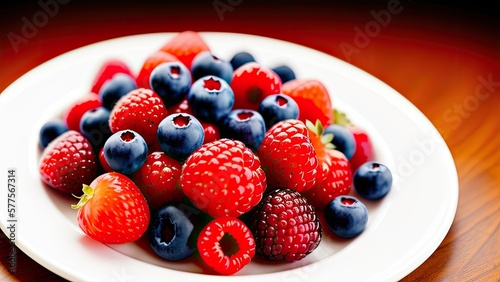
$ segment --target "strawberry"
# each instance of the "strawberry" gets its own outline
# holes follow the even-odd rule
[[[203,145],[190,155],[185,162],[180,180],[183,192],[196,207],[214,217],[230,216],[237,217],[251,210],[261,199],[266,186],[265,172],[261,169],[259,159],[241,141],[226,139],[220,139]]]
[[[119,59],[109,59],[102,64],[94,79],[93,84],[92,82],[91,92],[98,94],[102,86],[107,80],[112,78],[115,74],[119,73],[123,73],[134,77],[133,73],[126,63]]]
[[[130,92],[121,98],[116,104],[111,112],[109,121],[111,130],[114,134],[119,131],[128,129],[139,133],[145,140],[149,147],[153,145],[157,142],[157,129],[159,124],[167,115],[167,111],[159,95],[158,95],[149,89],[140,88]]]
[[[200,256],[205,263],[219,274],[226,275],[234,274],[240,270],[251,261],[255,254],[255,242],[252,233],[242,221],[237,218],[231,217],[221,217],[213,220],[204,227],[198,236],[197,245]]]
[[[89,93],[71,104],[66,110],[63,115],[66,123],[68,127],[68,129],[77,131],[81,133],[80,126],[80,121],[83,115],[88,111],[92,109],[95,109],[102,106],[101,102],[99,98],[98,94],[93,93]]]
[[[263,168],[266,173],[268,186],[275,188],[280,187],[289,188],[301,192],[311,188],[315,184],[319,168],[318,163],[318,159],[305,124],[299,120],[289,119],[277,123],[267,131],[261,144],[257,152]]]
[[[254,236],[256,245],[256,253],[268,260],[275,261],[289,261],[289,262],[301,260],[318,247],[322,237],[322,228],[313,206],[298,192],[290,189],[282,188],[278,188],[269,192],[252,212],[250,228]]]
[[[233,109],[248,109],[257,111],[262,101],[268,96],[273,94],[277,94],[281,92],[281,80],[277,74],[269,68],[255,62],[250,62],[233,71],[233,77],[230,86],[234,93],[235,99]]]
[[[282,85],[282,93],[286,94],[294,99],[299,106],[299,120],[305,121],[306,120],[316,121],[319,118],[324,126],[334,122],[333,109],[331,98],[329,93],[323,83],[315,79],[295,79],[287,82]],[[314,106],[306,104],[305,98],[313,102]],[[315,113],[316,108],[320,110],[318,113]],[[326,119],[322,117],[326,115]]]
[[[78,209],[77,219],[79,226],[85,234],[97,241],[107,244],[120,244],[132,242],[140,238],[147,230],[150,219],[150,212],[146,200],[134,182],[124,175],[116,172],[109,172],[101,175],[94,179],[90,185],[83,185],[83,194],[77,204],[70,206],[74,209]]]
[[[90,142],[80,133],[73,130],[69,130],[56,138],[46,147],[42,153],[39,165],[39,169],[42,181],[51,187],[60,191],[70,194],[80,194],[82,185],[91,181],[95,178],[97,170],[97,165],[95,156]]]
[[[317,120],[315,126],[309,121],[305,122],[309,131],[311,140],[320,164],[321,169],[316,182],[312,188],[302,193],[317,210],[323,210],[329,202],[339,195],[345,195],[350,192],[352,184],[352,175],[349,161],[343,153],[334,149],[331,141],[334,135],[328,134],[324,134],[324,129],[321,122]]]
[[[197,32],[193,31],[183,31],[175,36],[159,49],[162,51],[169,53],[173,55],[177,58],[189,69],[191,69],[191,64],[193,60],[196,55],[203,51],[210,51],[210,48]]]
[[[304,195],[313,206],[319,211],[324,210],[328,203],[338,196],[343,195],[347,195],[351,191],[352,183],[352,174],[349,161],[342,152],[332,149],[326,149],[326,160],[322,163],[327,164],[327,171],[324,180],[316,184],[310,189],[305,192]]]
[[[132,179],[142,192],[149,204],[150,208],[157,209],[168,201],[180,201],[184,196],[179,182],[182,168],[181,164],[167,155],[163,152],[153,152],[146,157],[146,162],[132,175]]]
[[[362,128],[355,125],[351,125],[346,128],[353,134],[356,144],[356,150],[350,160],[350,164],[352,173],[353,173],[364,163],[373,160],[374,155],[373,146],[370,138],[366,131]]]
[[[178,61],[178,59],[173,55],[169,53],[162,51],[156,51],[147,58],[144,62],[137,76],[136,80],[138,88],[144,88],[151,89],[150,82],[150,76],[155,67],[163,63],[170,62]]]

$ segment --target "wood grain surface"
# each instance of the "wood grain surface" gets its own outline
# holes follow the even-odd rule
[[[78,1],[60,4],[59,11],[29,42],[20,44],[16,53],[7,36],[10,32],[21,32],[23,16],[28,18],[41,9],[35,1],[28,4],[11,5],[8,13],[1,14],[0,36],[2,40],[0,51],[0,91],[30,69],[47,60],[72,49],[106,39],[132,34],[188,30],[240,32],[272,37],[308,46],[345,60],[377,77],[398,91],[427,116],[444,138],[454,158],[459,179],[459,199],[457,212],[450,230],[436,251],[421,265],[401,281],[500,281],[500,91],[500,26],[493,8],[482,4],[450,6],[442,6],[406,1],[387,1],[380,4],[338,5],[325,6],[300,3],[258,5],[244,1],[233,1],[232,10],[224,11],[222,20],[210,2],[207,7],[178,13],[166,12],[166,6],[155,9],[152,3],[130,5],[120,10],[113,10],[112,4],[84,4]],[[59,281],[64,280],[43,267],[19,250],[16,250],[16,274],[8,273],[11,249],[7,237],[0,233],[0,281]],[[374,15],[392,9],[391,18],[377,33],[373,31],[368,44],[356,45],[356,32],[376,20]],[[356,48],[347,54],[341,43],[347,43]],[[168,20],[160,17],[162,10],[169,15]],[[119,20],[126,29],[114,24]],[[189,8],[180,5],[177,10]]]

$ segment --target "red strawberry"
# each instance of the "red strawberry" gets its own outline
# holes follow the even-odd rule
[[[281,92],[281,80],[277,74],[269,68],[252,61],[240,67],[233,72],[233,78],[230,84],[230,86],[234,93],[235,97],[235,101],[233,109],[246,109],[257,110],[262,100],[268,96],[273,94],[277,94]]]
[[[289,188],[301,192],[311,188],[315,184],[319,168],[316,153],[309,137],[308,130],[303,122],[296,120],[286,120],[277,123],[267,131],[261,144],[257,152],[263,168],[266,174],[268,186],[275,188],[280,187]]]
[[[127,129],[132,130],[140,134],[145,140],[149,147],[153,145],[157,142],[157,129],[160,122],[167,116],[167,112],[162,100],[161,97],[149,89],[140,88],[130,92],[121,98],[116,104],[110,114],[110,128],[113,133]]]
[[[322,228],[313,206],[309,204],[306,198],[296,191],[289,189],[279,188],[268,193],[254,210],[251,219],[250,227],[255,238],[257,254],[271,261],[297,261],[302,259],[318,247],[322,237]]]
[[[237,218],[229,217],[221,217],[213,220],[204,227],[198,237],[197,244],[198,251],[202,260],[219,274],[228,275],[236,273],[251,261],[255,254],[255,242],[252,233],[244,223]]]
[[[98,95],[94,93],[90,93],[74,102],[71,106],[67,108],[64,114],[64,119],[68,127],[68,129],[73,130],[80,132],[80,121],[82,116],[89,110],[98,108],[102,105]]]
[[[132,242],[140,238],[146,231],[148,227],[150,219],[150,212],[146,200],[134,182],[124,175],[116,172],[112,172],[99,175],[89,186],[84,184],[83,189],[84,194],[76,205],[72,205],[72,209],[79,209],[77,215],[78,223],[83,232],[93,239],[106,244],[120,244]]]
[[[327,157],[324,163],[327,164],[328,169],[324,180],[316,184],[310,189],[305,192],[304,195],[313,206],[319,211],[324,210],[328,203],[338,196],[343,195],[347,195],[351,191],[352,183],[352,175],[349,161],[341,151],[330,149],[326,149]]]
[[[179,182],[181,173],[182,164],[162,152],[155,152],[148,155],[144,164],[132,175],[132,179],[142,192],[149,204],[150,208],[157,209],[167,202],[172,201],[180,201],[184,196]]]
[[[342,152],[333,149],[333,145],[330,143],[334,136],[330,134],[324,134],[324,129],[320,121],[316,121],[314,126],[309,120],[305,123],[309,131],[311,140],[320,164],[321,169],[315,185],[310,189],[302,193],[317,210],[323,210],[329,202],[337,196],[347,194],[350,192],[352,184],[352,175],[349,161]]]
[[[259,159],[242,142],[228,139],[220,139],[203,145],[188,157],[183,167],[181,178],[181,184],[184,193],[196,207],[214,217],[231,216],[239,216],[251,210],[261,199],[266,186],[265,174],[260,165]]]
[[[282,86],[282,93],[286,94],[294,99],[299,106],[299,112],[300,114],[299,119],[305,122],[306,119],[313,121],[320,119],[323,125],[326,126],[334,121],[333,110],[330,94],[323,83],[315,79],[297,79],[286,82]],[[316,109],[310,105],[304,105],[304,99],[308,99],[312,101],[315,106],[319,109],[322,114],[323,115],[319,116],[313,112]],[[326,116],[328,118],[322,118],[321,116]]]
[[[359,126],[351,125],[346,128],[353,134],[356,144],[356,150],[354,154],[350,160],[350,164],[352,173],[354,173],[357,169],[360,166],[365,162],[373,160],[374,151],[373,150],[373,146],[370,138],[366,131]]]
[[[45,148],[42,154],[39,165],[39,169],[42,181],[51,187],[66,193],[77,194],[81,194],[81,188],[83,184],[88,183],[96,177],[97,167],[95,156],[90,143],[82,134],[73,130],[69,130],[56,138]]]
[[[168,41],[165,45],[160,48],[160,50],[171,54],[178,58],[188,69],[191,69],[191,64],[193,60],[196,55],[203,51],[210,51],[210,48],[197,32],[193,31],[183,31]]]
[[[137,84],[138,88],[146,88],[151,89],[150,82],[150,76],[155,67],[163,63],[168,62],[173,62],[179,60],[173,55],[163,51],[157,51],[148,57],[143,64],[141,69],[136,79]]]
[[[134,77],[132,72],[126,63],[121,60],[117,59],[109,59],[103,63],[96,76],[92,84],[91,91],[94,93],[98,94],[102,86],[107,80],[112,78],[115,74],[120,73],[124,73]]]

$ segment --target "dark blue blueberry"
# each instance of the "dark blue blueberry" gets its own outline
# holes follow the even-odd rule
[[[247,63],[252,62],[256,62],[255,58],[249,53],[243,51],[241,52],[236,53],[230,61],[230,63],[232,66],[234,70]]]
[[[188,93],[191,86],[191,74],[188,68],[180,62],[166,62],[168,63],[163,63],[154,68],[150,77],[150,81],[151,89],[155,91],[162,99],[166,107],[170,107],[182,101]]]
[[[282,82],[283,83],[287,82],[296,78],[294,71],[288,66],[286,65],[281,65],[273,68],[272,69],[280,78]]]
[[[360,234],[366,227],[368,220],[368,212],[366,206],[360,201],[354,197],[350,196],[338,196],[331,201],[326,207],[324,211],[325,220],[331,231],[338,236],[344,238],[351,238]]]
[[[337,124],[331,124],[324,129],[324,134],[332,134],[335,136],[331,142],[337,150],[341,151],[350,160],[354,154],[356,150],[356,142],[354,137],[352,133],[346,128]]]
[[[137,85],[135,79],[129,75],[124,73],[117,73],[110,79],[105,82],[101,87],[98,94],[101,100],[103,106],[110,110],[112,110],[117,101],[122,97],[131,91],[137,89]]]
[[[39,138],[40,144],[42,148],[46,148],[49,143],[55,139],[60,135],[65,132],[69,130],[66,124],[63,120],[52,120],[45,123],[40,130],[39,134]]]
[[[356,192],[364,198],[372,200],[380,199],[388,194],[391,188],[393,178],[391,173],[387,166],[377,162],[366,162],[359,167],[355,172],[353,178],[353,182]]]
[[[226,81],[216,76],[206,76],[195,81],[192,86],[188,95],[188,102],[192,111],[197,118],[203,121],[210,123],[217,124],[219,120],[226,117],[232,109],[234,102],[234,92]]]
[[[103,152],[105,160],[114,171],[124,174],[131,174],[140,168],[145,163],[148,152],[148,147],[146,142],[143,137],[136,132],[131,130],[122,130],[111,135],[104,144]]]
[[[176,114],[171,114],[161,121],[158,127],[157,135],[160,146],[165,153],[171,157],[180,161],[184,160],[193,152],[203,144],[204,136],[204,130],[202,125],[194,116],[183,113],[178,113]]]
[[[197,80],[203,77],[210,75],[216,76],[224,79],[227,83],[231,82],[233,75],[233,68],[230,63],[215,56],[209,51],[203,51],[196,55],[192,62],[191,71],[194,80]]]
[[[257,111],[241,109],[236,109],[231,112],[224,120],[219,128],[221,133],[221,137],[238,140],[242,142],[249,148],[254,151],[257,150],[263,140],[266,130],[264,119]]]
[[[99,150],[103,146],[105,142],[112,134],[109,125],[110,110],[104,107],[99,107],[88,111],[83,115],[80,121],[80,131],[88,140],[92,145],[94,149]]]
[[[259,107],[258,111],[264,119],[267,129],[268,129],[278,122],[288,119],[297,119],[299,115],[299,108],[295,100],[287,95],[283,94],[275,94],[266,97],[261,103]]]
[[[194,226],[190,220],[188,215],[185,214],[182,209],[178,208],[175,204],[168,203],[158,209],[152,219],[148,232],[149,243],[153,251],[160,257],[167,260],[176,261],[182,260],[192,255],[196,249],[190,238],[193,234]]]

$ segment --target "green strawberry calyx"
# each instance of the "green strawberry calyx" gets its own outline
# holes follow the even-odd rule
[[[306,120],[306,127],[320,138],[321,142],[326,148],[331,149],[335,149],[335,146],[330,142],[333,140],[334,136],[332,133],[324,134],[324,128],[320,120],[318,119],[317,119],[315,124],[313,124],[310,120]]]
[[[344,112],[342,112],[336,109],[335,108],[333,113],[334,115],[334,123],[344,127],[353,126],[353,124]]]
[[[81,196],[77,196],[73,195],[74,197],[79,199],[79,202],[75,205],[71,205],[71,208],[74,209],[78,209],[82,207],[92,198],[94,193],[94,189],[91,186],[84,184],[82,190],[84,194]]]

